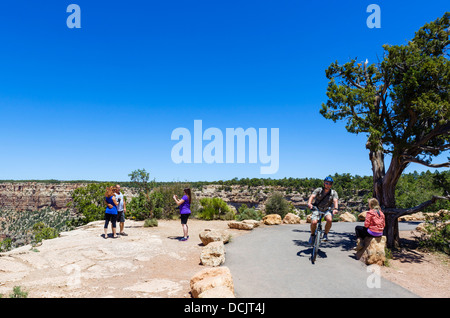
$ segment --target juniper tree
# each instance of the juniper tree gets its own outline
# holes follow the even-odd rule
[[[363,133],[367,134],[366,148],[368,149],[373,173],[373,195],[378,199],[386,214],[386,224],[385,233],[390,248],[398,244],[398,217],[419,211],[432,204],[439,199],[449,199],[449,197],[435,196],[417,206],[405,209],[396,208],[395,193],[396,184],[408,164],[415,163],[434,168],[450,167],[450,158],[445,162],[434,164],[431,159],[450,150],[450,66],[448,50],[450,42],[449,37],[449,22],[450,15],[448,11],[440,18],[421,27],[415,34],[414,38],[404,45],[383,45],[384,52],[382,60],[375,64],[369,64],[367,60],[359,63],[356,58],[342,65],[337,62],[332,63],[325,72],[329,80],[327,91],[328,101],[322,105],[320,112],[326,119],[346,121],[347,132],[358,134]],[[389,165],[385,165],[385,154],[392,158]]]

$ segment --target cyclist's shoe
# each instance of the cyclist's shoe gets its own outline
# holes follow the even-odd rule
[[[324,241],[328,241],[328,234],[326,233],[324,233],[322,239]]]
[[[312,245],[314,244],[315,236],[316,235],[311,235],[309,240],[309,244]]]

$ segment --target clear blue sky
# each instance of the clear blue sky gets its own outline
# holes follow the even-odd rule
[[[249,177],[320,177],[337,172],[371,176],[371,167],[365,147],[366,136],[349,134],[343,124],[325,120],[319,113],[320,105],[326,101],[326,85],[325,69],[336,60],[343,63],[352,58],[374,62],[383,56],[382,44],[404,44],[424,24],[441,16],[450,9],[448,1],[388,1],[384,0],[308,1],[221,0],[111,1],[74,0],[43,1],[3,0],[0,12],[0,90],[1,135],[0,179],[118,180],[127,182],[130,171],[145,168],[156,181],[214,180]],[[171,158],[171,149],[177,142],[169,138],[176,127],[184,127],[193,132],[194,119],[202,119],[203,129],[216,126],[225,134],[226,128],[279,128],[279,171],[272,175],[260,175],[261,164],[175,164]],[[381,7],[381,29],[371,29],[366,26],[367,6],[373,2]],[[68,29],[66,7],[73,2],[81,7],[81,29]],[[406,172],[427,170],[421,165],[412,165]]]

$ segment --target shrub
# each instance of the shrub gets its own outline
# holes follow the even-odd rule
[[[266,214],[278,214],[283,218],[288,213],[292,210],[293,206],[286,200],[282,194],[278,192],[274,192],[268,199],[266,203]]]
[[[58,231],[55,228],[49,227],[42,222],[37,222],[39,223],[34,224],[32,229],[34,237],[35,242],[38,243],[45,239],[50,239],[58,237],[59,235]]]
[[[27,298],[28,296],[28,292],[24,291],[22,291],[20,286],[15,286],[13,289],[13,293],[8,296],[11,298]]]
[[[258,220],[258,221],[262,219],[263,215],[261,211],[257,211],[256,209],[252,208],[246,208],[248,207],[244,204],[238,209],[239,213],[236,217],[236,220],[241,221],[250,219],[254,220]]]
[[[90,222],[104,219],[104,215],[106,207],[105,196],[106,188],[115,185],[112,183],[93,183],[83,187],[79,187],[73,191],[72,196],[73,201],[70,203],[72,207],[76,209],[78,213],[82,214],[84,217],[83,221],[86,223]]]
[[[208,220],[219,219],[224,219],[227,213],[231,212],[231,210],[224,200],[219,198],[216,197],[212,198],[202,198],[200,201],[201,207],[198,214],[200,218]]]
[[[150,219],[145,219],[144,223],[144,227],[154,227],[158,226],[158,220],[155,218],[148,218]]]
[[[423,235],[419,238],[419,247],[432,251],[443,252],[450,256],[450,225],[448,222],[450,218],[450,214],[441,213],[437,213],[434,218],[426,221],[425,228],[427,233]]]

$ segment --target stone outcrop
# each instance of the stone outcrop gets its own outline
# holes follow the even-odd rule
[[[200,257],[201,264],[207,266],[216,267],[222,265],[225,261],[225,249],[223,241],[214,241],[216,242],[211,242],[203,248]]]
[[[283,219],[283,222],[281,223],[288,224],[300,224],[301,222],[301,218],[298,216],[292,213],[287,213]]]
[[[80,183],[57,183],[21,182],[11,182],[7,183],[0,183],[0,208],[2,209],[20,211],[33,211],[48,207],[57,210],[66,208],[67,204],[72,200],[71,195],[74,190],[79,187],[85,185]]]
[[[348,212],[344,212],[346,213],[342,213],[339,217],[339,220],[343,222],[356,222],[356,217],[352,214]]]
[[[191,294],[193,298],[234,298],[234,286],[232,276],[229,267],[221,267],[207,268],[195,274],[190,280]]]
[[[229,228],[243,230],[253,230],[254,226],[255,227],[254,223],[239,221],[229,221],[228,224]]]
[[[264,224],[269,225],[278,225],[282,223],[282,220],[280,215],[278,214],[271,214],[264,216],[263,219]]]
[[[203,244],[205,246],[212,242],[221,241],[225,244],[226,243],[231,239],[231,235],[228,231],[224,230],[206,229],[205,230],[199,233],[199,237]]]
[[[380,237],[367,237],[363,240],[359,239],[357,240],[356,255],[356,259],[357,259],[368,265],[376,264],[382,267],[386,259],[385,253],[386,241],[386,236],[382,236]]]

